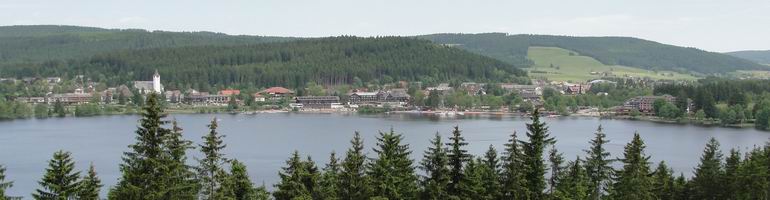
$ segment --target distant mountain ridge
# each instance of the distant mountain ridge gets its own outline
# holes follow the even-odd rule
[[[0,62],[35,62],[60,59],[80,58],[111,51],[191,46],[210,45],[238,45],[288,41],[299,39],[287,37],[238,36],[209,32],[181,32],[149,31],[138,29],[107,29],[90,27],[47,25],[30,25],[28,26],[0,26]]]
[[[504,33],[483,33],[481,34],[437,34],[418,36],[418,38],[428,39],[437,43],[452,45],[480,54],[499,59],[520,67],[525,67],[533,65],[526,57],[528,48],[533,46],[554,47],[566,49],[577,52],[582,55],[592,57],[607,65],[621,65],[651,70],[666,70],[707,74],[729,72],[739,70],[766,70],[770,68],[748,60],[718,53],[704,51],[694,48],[682,47],[629,37],[584,37],[537,35],[511,35]]]
[[[746,59],[754,61],[763,64],[770,65],[770,50],[749,50],[745,51],[741,51],[731,52],[726,53],[726,54]]]

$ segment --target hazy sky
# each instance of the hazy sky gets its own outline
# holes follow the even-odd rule
[[[670,44],[693,47],[719,52],[750,49],[770,49],[770,0],[530,0],[526,1],[510,0],[325,0],[131,0],[124,1],[96,0],[0,0],[0,25],[60,24],[114,28],[137,28],[153,30],[186,31],[211,31],[232,34],[287,36],[326,36],[349,35],[367,36],[384,35],[412,35],[449,32],[458,33],[504,32],[514,34],[545,34],[583,36],[631,36]]]

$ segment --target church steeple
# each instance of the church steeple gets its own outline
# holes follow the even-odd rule
[[[162,89],[159,72],[158,72],[156,68],[154,75],[153,76],[153,80],[152,85],[153,83],[153,88],[154,92],[159,93],[159,95],[162,91]]]

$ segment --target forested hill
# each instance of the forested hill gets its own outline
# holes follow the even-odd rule
[[[742,51],[730,52],[726,54],[754,61],[759,63],[766,64],[770,65],[770,50],[765,50],[763,51]]]
[[[669,70],[695,72],[706,74],[728,72],[738,70],[769,69],[768,67],[743,59],[723,54],[704,51],[698,49],[681,47],[628,37],[579,37],[536,35],[510,35],[503,33],[486,33],[482,34],[439,34],[427,35],[419,37],[443,44],[459,47],[470,51],[502,60],[517,66],[528,66],[532,63],[526,58],[528,47],[534,46],[557,47],[575,51],[582,55],[592,57],[607,65],[620,65],[655,70]]]
[[[107,29],[88,27],[49,25],[31,25],[29,26],[0,26],[0,62],[39,62],[54,59],[65,59],[86,57],[100,53],[118,50],[174,47],[208,45],[235,45],[252,44],[268,42],[295,40],[296,38],[250,36],[237,36],[208,32],[179,32],[149,31],[137,29]]]
[[[109,52],[82,59],[26,64],[6,64],[0,67],[0,74],[12,74],[18,76],[71,76],[77,74],[84,74],[88,77],[111,84],[120,84],[135,80],[148,80],[155,69],[159,70],[167,87],[172,89],[185,87],[204,88],[208,85],[228,85],[245,84],[253,86],[270,86],[277,85],[289,87],[303,86],[310,81],[329,84],[350,83],[358,78],[362,81],[381,80],[387,82],[402,80],[430,82],[453,80],[494,81],[508,81],[523,82],[527,81],[525,72],[507,63],[458,49],[435,44],[429,41],[402,37],[361,38],[356,37],[334,37],[329,38],[298,40],[294,41],[233,46],[194,46],[170,48],[158,48]]]

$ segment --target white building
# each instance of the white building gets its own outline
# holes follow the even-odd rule
[[[150,92],[155,92],[159,94],[164,90],[164,88],[160,81],[160,76],[157,70],[156,70],[153,76],[153,80],[151,81],[134,81],[134,88],[135,88],[141,93],[146,94]]]

